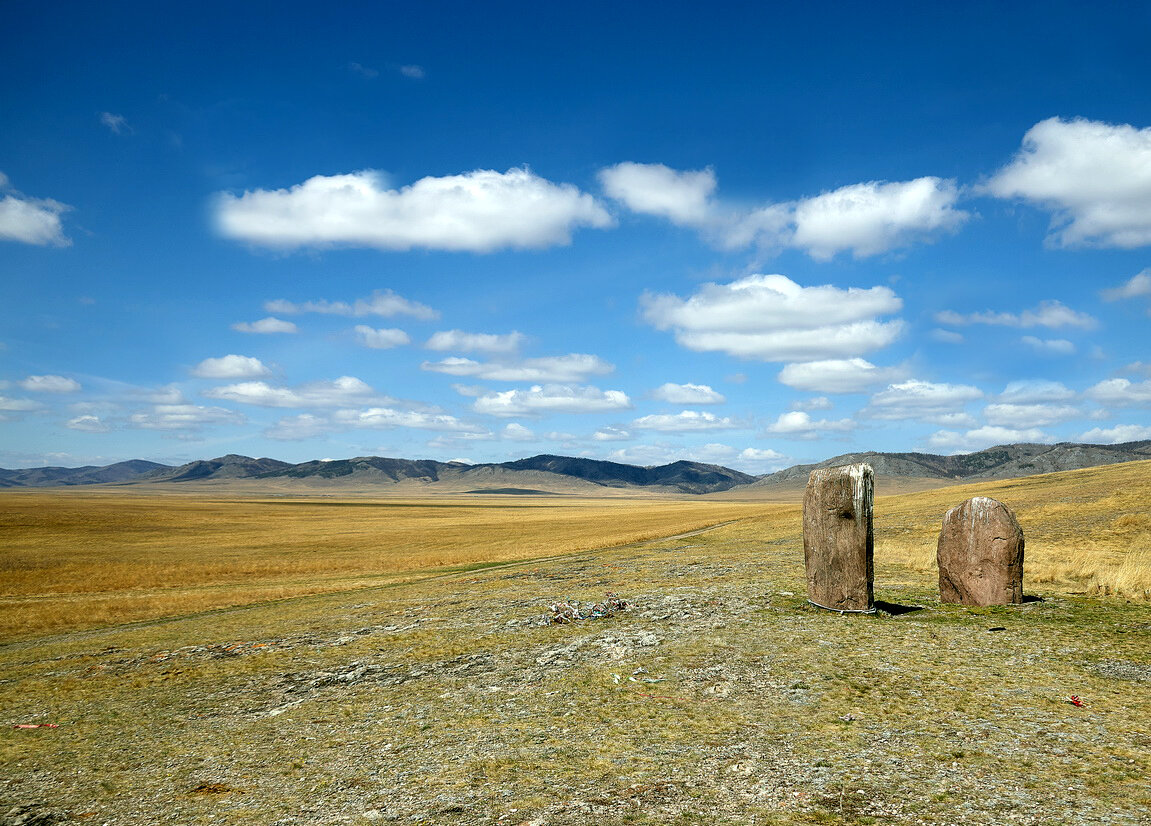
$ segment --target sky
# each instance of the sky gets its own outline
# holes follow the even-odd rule
[[[758,474],[859,450],[965,453],[1015,441],[1117,443],[1151,438],[1151,5],[1131,3],[709,3],[103,3],[11,0],[0,5],[0,287],[0,467],[101,465],[138,457],[171,464],[234,453],[296,461],[369,455],[494,463],[548,452],[650,466],[688,458]]]

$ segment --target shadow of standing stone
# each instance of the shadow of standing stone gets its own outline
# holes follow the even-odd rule
[[[941,602],[977,606],[1016,604],[1024,602],[1022,581],[1024,554],[1024,537],[1015,515],[1005,504],[988,497],[974,497],[951,509],[944,516],[937,548]]]
[[[865,463],[818,470],[811,471],[805,493],[803,507],[803,537],[809,602],[819,607],[837,611],[874,612],[873,589],[873,469]]]

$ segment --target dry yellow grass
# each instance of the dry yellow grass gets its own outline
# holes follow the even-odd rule
[[[734,520],[727,554],[757,554],[765,542],[784,543],[802,558],[799,505],[713,499],[586,499],[563,497],[376,499],[292,499],[155,496],[95,491],[55,490],[0,492],[0,638],[34,635],[419,579],[452,569],[552,556],[664,537]],[[1013,507],[1026,533],[1025,587],[1043,585],[1065,590],[1151,600],[1151,461],[879,497],[876,509],[876,579],[929,579],[935,572],[935,544],[943,512],[970,496],[987,494]]]
[[[549,498],[500,500],[404,500],[208,499],[65,490],[5,491],[0,498],[0,638],[136,620],[423,577],[446,569],[550,556],[686,532],[765,511],[771,506],[719,502],[598,500]]]

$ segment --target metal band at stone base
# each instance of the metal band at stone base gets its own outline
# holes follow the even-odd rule
[[[818,603],[808,599],[807,602],[812,605],[825,610],[836,612],[840,614],[851,613],[858,613],[870,615],[877,613],[877,609],[873,607],[869,609],[838,609],[829,607]]]

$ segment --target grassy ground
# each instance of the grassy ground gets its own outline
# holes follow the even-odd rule
[[[334,824],[338,823],[655,824],[1142,824],[1151,806],[1151,605],[1136,593],[1122,598],[1091,590],[1100,570],[1123,568],[1124,512],[1102,509],[1121,490],[1149,482],[1126,466],[1109,478],[1056,476],[975,491],[948,489],[939,500],[880,499],[877,521],[876,594],[886,610],[875,617],[839,616],[806,605],[797,511],[763,509],[740,522],[693,536],[469,571],[413,583],[385,584],[121,627],[77,632],[0,646],[0,707],[6,724],[56,723],[59,727],[0,731],[0,824],[34,816],[115,824]],[[1027,534],[1029,561],[1061,556],[1047,546],[1095,548],[1110,561],[1085,577],[1082,568],[1058,571],[1041,583],[1029,563],[1025,605],[975,610],[938,604],[934,571],[921,560],[928,524],[971,492],[990,493],[1015,507]],[[631,610],[613,617],[564,625],[546,624],[549,603],[562,598],[597,600],[610,590],[633,602]]]

